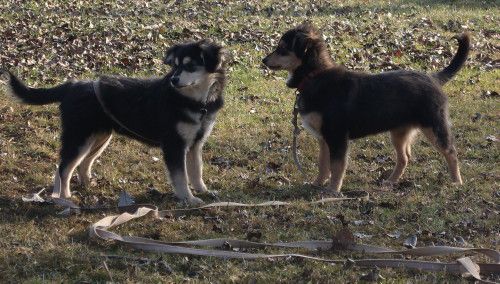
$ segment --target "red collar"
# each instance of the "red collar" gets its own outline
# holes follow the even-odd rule
[[[306,75],[299,84],[297,88],[297,90],[301,93],[303,92],[305,85],[317,75],[323,71],[325,71],[320,69],[321,70],[316,70]]]

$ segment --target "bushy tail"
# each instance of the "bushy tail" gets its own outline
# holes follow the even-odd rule
[[[27,86],[20,80],[8,70],[0,69],[0,74],[6,74],[8,77],[7,87],[9,88],[13,96],[19,98],[23,102],[27,104],[36,105],[41,105],[48,104],[61,101],[63,97],[68,91],[69,86],[66,84],[60,85],[53,88],[31,88]]]
[[[446,68],[439,72],[432,75],[443,85],[451,79],[461,68],[464,64],[468,56],[470,48],[470,36],[467,32],[454,37],[459,43],[458,49],[456,54],[451,61],[451,63]]]

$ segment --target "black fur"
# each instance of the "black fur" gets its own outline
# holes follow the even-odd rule
[[[164,153],[165,162],[171,174],[178,171],[185,172],[186,151],[206,136],[206,129],[215,119],[215,115],[223,106],[223,90],[225,83],[225,71],[221,61],[221,47],[206,41],[200,42],[176,45],[168,52],[181,52],[194,58],[200,57],[201,51],[208,60],[207,65],[197,65],[206,69],[215,80],[215,86],[206,101],[198,101],[183,94],[171,84],[171,79],[178,68],[174,68],[163,77],[143,79],[103,76],[98,81],[80,81],[68,82],[52,88],[29,88],[10,72],[4,71],[10,76],[9,85],[14,95],[26,103],[38,105],[59,102],[62,126],[59,174],[74,160],[83,144],[94,134],[110,134],[114,131],[153,146],[161,147]],[[194,141],[186,141],[176,128],[180,121],[200,126]],[[97,99],[94,86],[96,82],[102,102]]]
[[[302,115],[315,111],[323,114],[323,125],[322,134],[329,140],[354,139],[406,126],[431,127],[436,133],[443,148],[448,148],[452,138],[449,131],[447,98],[440,86],[457,73],[465,61],[468,50],[468,37],[464,36],[467,40],[461,41],[457,54],[449,66],[442,71],[434,75],[430,75],[414,71],[401,70],[372,74],[347,70],[340,66],[333,66],[324,70],[306,82],[300,96],[299,111]],[[305,80],[304,76],[294,76],[297,81]]]
[[[300,93],[298,104],[301,116],[313,113],[319,114],[321,118],[320,134],[328,145],[331,161],[344,160],[347,154],[348,140],[402,128],[425,128],[431,129],[436,138],[440,148],[448,153],[455,151],[449,126],[447,97],[440,87],[453,77],[463,65],[466,60],[469,49],[469,34],[464,34],[457,38],[459,45],[458,51],[448,67],[435,74],[428,74],[412,71],[396,71],[374,74],[352,71],[333,63],[320,33],[311,24],[303,24],[284,33],[276,50],[263,59],[263,63],[273,69],[284,69],[272,63],[292,52],[300,61],[299,67],[289,71],[291,76],[286,85],[298,89]],[[286,57],[293,61],[294,57]]]

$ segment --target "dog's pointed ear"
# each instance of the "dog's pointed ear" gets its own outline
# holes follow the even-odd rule
[[[167,51],[164,58],[163,62],[168,65],[173,66],[174,62],[175,54],[179,47],[179,45],[172,45]]]
[[[302,58],[306,54],[309,49],[313,44],[315,39],[311,35],[311,34],[301,32],[297,32],[297,33],[293,39],[291,49],[293,50],[297,57]]]
[[[215,72],[215,71],[221,67],[223,58],[222,57],[223,52],[222,47],[216,44],[209,42],[205,40],[199,41],[201,51],[201,55],[200,55],[206,70],[211,73]]]

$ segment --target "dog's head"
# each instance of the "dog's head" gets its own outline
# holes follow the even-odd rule
[[[273,70],[285,70],[292,72],[302,65],[309,55],[309,51],[320,41],[320,34],[310,23],[305,23],[284,33],[280,40],[276,49],[263,59],[263,64]]]
[[[203,40],[201,41],[174,45],[168,49],[165,57],[164,62],[172,67],[172,74],[170,78],[170,82],[172,86],[178,89],[183,89],[197,86],[205,83],[210,79],[212,74],[219,72],[222,67],[222,47],[216,44]]]

